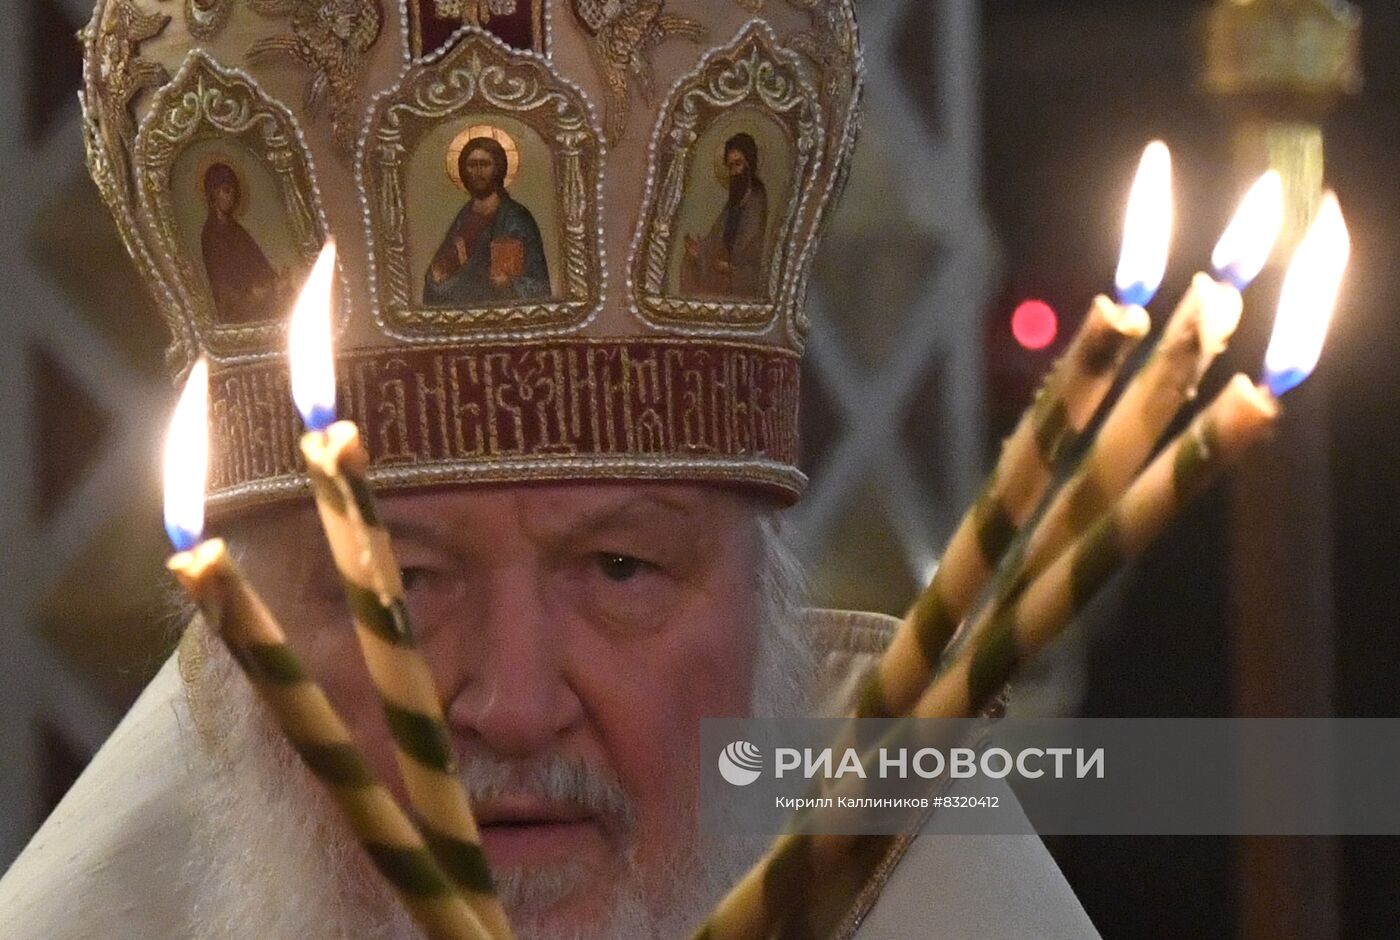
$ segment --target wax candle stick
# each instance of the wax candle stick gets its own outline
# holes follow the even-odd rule
[[[172,557],[167,565],[198,606],[206,623],[219,634],[295,751],[337,804],[374,865],[400,897],[415,920],[434,940],[487,940],[491,936],[439,864],[421,836],[388,791],[375,780],[366,761],[319,685],[308,676],[271,614],[231,560],[222,539],[210,539]]]
[[[1143,551],[1188,500],[1217,476],[1221,468],[1269,430],[1278,412],[1275,396],[1300,381],[1315,367],[1345,262],[1348,240],[1335,197],[1327,196],[1317,221],[1298,251],[1286,277],[1271,348],[1278,351],[1261,386],[1253,388],[1245,377],[1237,375],[1211,406],[1131,484],[1112,511],[1101,515],[1085,535],[1080,524],[1056,530],[1062,540],[1079,540],[1038,567],[1022,568],[1020,587],[998,597],[968,630],[970,640],[910,711],[913,718],[966,718],[979,713],[993,700],[1021,662],[1035,655],[1057,636],[1120,565]],[[1252,191],[1221,241],[1221,247],[1235,242],[1236,252],[1217,251],[1214,258],[1219,274],[1237,289],[1248,284],[1269,252],[1278,227],[1277,180],[1266,177]],[[865,883],[871,872],[862,860],[871,859],[872,839],[811,836],[800,849],[806,857],[829,860],[846,871],[828,875],[832,884]],[[805,903],[796,896],[791,901],[766,903],[791,920]],[[1076,508],[1082,512],[1091,503],[1083,499]],[[806,924],[819,934],[822,922]],[[1098,494],[1103,501],[1115,494]]]
[[[1149,329],[1148,315],[1138,306],[1119,306],[1102,295],[1095,300],[1073,342],[1052,369],[1033,402],[1003,446],[1001,456],[972,508],[965,514],[948,543],[933,578],[902,621],[890,645],[862,693],[856,710],[859,718],[899,714],[920,692],[944,647],[1001,558],[1007,546],[1043,496],[1057,459],[1087,424],[1111,386],[1124,360]]]
[[[1277,173],[1269,171],[1251,188],[1217,245],[1212,258],[1218,280],[1198,272],[1167,325],[1150,359],[1133,379],[1108,414],[1091,447],[1072,476],[1060,488],[1030,534],[1014,578],[1007,578],[1009,590],[1044,568],[1088,524],[1116,500],[1151,453],[1153,447],[1183,405],[1194,397],[1203,373],[1226,346],[1238,323],[1243,306],[1240,291],[1254,279],[1271,252],[1282,220],[1282,189]]]
[[[429,847],[494,938],[507,938],[512,935],[493,887],[470,802],[458,774],[457,759],[432,674],[417,645],[404,595],[399,567],[367,481],[368,456],[354,422],[335,421],[333,357],[330,346],[329,317],[334,250],[329,244],[318,260],[293,314],[291,362],[293,394],[308,429],[300,441],[318,511],[349,604],[362,653],[381,702],[408,798]]]
[[[338,421],[323,432],[308,432],[301,444],[315,492],[317,506],[352,611],[357,635],[372,680],[380,695],[406,790],[429,845],[497,938],[510,936],[505,917],[495,896],[469,800],[458,775],[456,757],[431,672],[416,645],[414,630],[405,604],[398,566],[363,473],[367,459],[354,424]]]
[[[488,934],[447,877],[420,836],[388,791],[375,780],[367,763],[320,687],[307,675],[266,606],[241,574],[220,538],[201,542],[207,465],[207,367],[202,360],[193,368],[172,420],[165,456],[165,518],[167,531],[178,552],[166,564],[200,610],[205,623],[220,636],[295,751],[336,802],[372,862],[403,901],[413,917],[434,940],[488,940]]]
[[[1000,690],[1015,668],[1055,637],[1114,571],[1149,545],[1178,511],[1213,480],[1224,466],[1269,429],[1278,410],[1271,394],[1238,375],[1220,396],[1137,480],[1117,507],[1028,587],[1017,603],[959,654],[909,710],[910,718],[960,718],[973,716]],[[824,936],[820,911],[844,910],[844,904],[832,904],[834,893],[853,897],[882,856],[876,849],[886,841],[879,836],[790,834],[780,837],[760,862],[736,885],[695,935],[696,940],[745,940],[790,935]],[[804,877],[787,876],[797,866]]]
[[[1278,413],[1276,396],[1302,381],[1316,363],[1349,253],[1349,238],[1334,196],[1327,194],[1286,275],[1263,385],[1257,386],[1237,375],[1203,413],[1147,467],[1108,513],[1026,585],[1011,604],[986,615],[989,621],[920,697],[908,714],[914,718],[965,718],[977,714],[1025,659],[1044,648],[1122,564],[1144,551],[1187,502],[1206,488],[1231,461],[1271,430]],[[783,836],[731,891],[694,936],[706,940],[753,940],[775,936],[829,934],[870,880],[875,866],[883,859],[889,837],[794,834]]]
[[[1092,444],[1074,472],[1051,498],[1048,507],[1028,533],[1023,549],[1009,559],[987,611],[965,629],[958,645],[980,642],[981,632],[995,624],[1028,582],[1048,565],[1122,494],[1182,406],[1194,397],[1202,375],[1227,344],[1238,323],[1242,308],[1241,290],[1253,280],[1271,253],[1282,219],[1282,187],[1277,174],[1270,171],[1252,187],[1219,240],[1212,258],[1219,280],[1198,272],[1173,314],[1149,360],[1132,379],[1109,412]]]
[[[1016,536],[1042,499],[1058,460],[1092,418],[1113,383],[1124,360],[1149,329],[1149,320],[1141,305],[1150,301],[1164,273],[1171,226],[1170,156],[1164,144],[1155,141],[1146,148],[1130,196],[1117,280],[1122,304],[1098,296],[1068,351],[1054,366],[1032,404],[1005,443],[1000,457],[975,503],[954,531],[931,581],[902,620],[891,643],[859,695],[854,713],[857,718],[902,715],[925,687],[946,646]]]
[[[1194,396],[1202,374],[1224,348],[1236,328],[1243,307],[1239,290],[1198,273],[1171,317],[1155,350],[1113,405],[1083,460],[1057,493],[1030,535],[1021,565],[1029,575],[1040,569],[1088,520],[1092,520],[1123,491],[1182,406]]]
[[[1181,509],[1219,475],[1221,470],[1271,429],[1277,413],[1276,401],[1266,388],[1253,386],[1245,376],[1237,375],[1206,410],[1134,480],[1115,507],[1040,573],[1008,605],[988,612],[984,627],[973,632],[976,638],[930,686],[911,711],[916,718],[969,717],[987,703],[1001,688],[1017,664],[1044,648],[1077,614],[1111,575],[1147,548]]]

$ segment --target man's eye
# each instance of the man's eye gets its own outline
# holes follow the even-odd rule
[[[605,553],[598,556],[598,560],[601,571],[609,579],[619,583],[629,581],[646,568],[647,563],[635,557],[621,554]]]

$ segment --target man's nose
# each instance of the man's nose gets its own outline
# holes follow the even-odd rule
[[[454,732],[504,756],[527,756],[547,748],[579,721],[583,708],[568,678],[568,643],[559,619],[551,615],[536,583],[499,584],[490,594],[476,620],[477,628],[457,641],[461,644],[454,658],[461,664],[448,690],[447,719]]]

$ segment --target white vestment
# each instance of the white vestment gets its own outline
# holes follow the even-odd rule
[[[171,657],[0,883],[0,939],[15,940],[173,940],[190,936],[196,901],[190,886],[193,822],[211,782],[212,766],[201,747],[175,656]],[[916,938],[1050,938],[1064,940],[1099,936],[1039,838],[1032,835],[936,835],[937,814],[924,834],[908,842],[903,853],[837,935],[844,940],[902,940]],[[844,712],[858,684],[890,636],[894,620],[872,615],[814,611],[810,616],[823,641],[823,697],[835,715]],[[324,940],[310,937],[262,937],[255,940]],[[1004,802],[1015,803],[1009,788],[1000,792]]]

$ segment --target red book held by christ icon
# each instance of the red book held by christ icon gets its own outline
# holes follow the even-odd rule
[[[493,277],[502,276],[513,279],[522,276],[525,268],[524,259],[524,244],[521,239],[513,237],[500,237],[492,240],[490,247],[490,255],[491,273]]]

